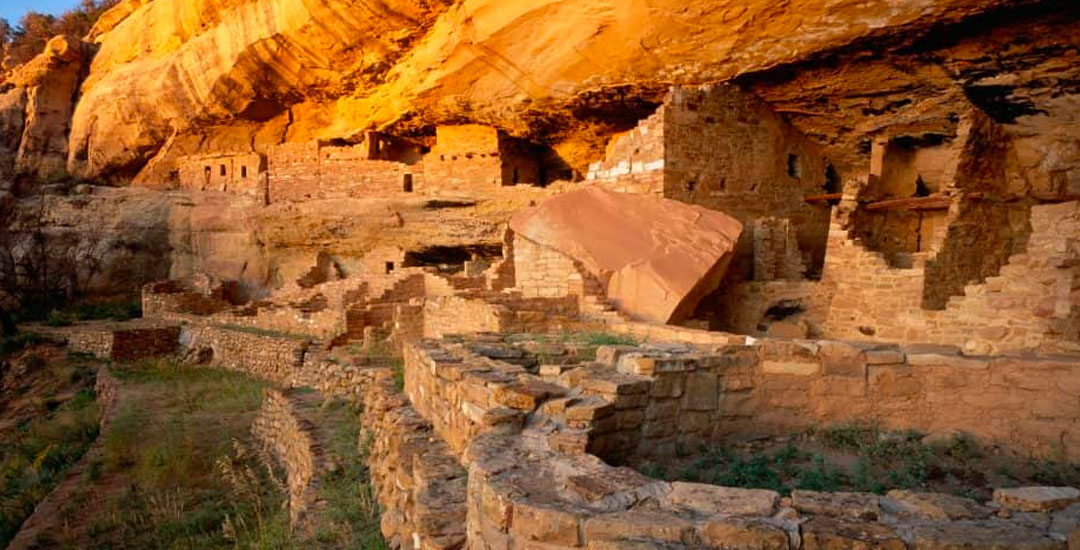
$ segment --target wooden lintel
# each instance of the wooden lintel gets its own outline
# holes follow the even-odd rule
[[[869,211],[892,210],[939,210],[949,208],[952,202],[952,198],[944,196],[936,195],[937,196],[917,197],[912,197],[884,200],[865,204],[864,208]]]
[[[828,194],[817,195],[807,196],[804,197],[804,201],[808,203],[816,203],[825,202],[833,200],[839,200],[843,198],[843,193],[832,193]]]

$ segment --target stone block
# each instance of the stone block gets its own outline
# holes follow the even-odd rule
[[[774,491],[759,489],[746,489],[682,482],[673,482],[670,490],[663,500],[662,506],[669,509],[685,511],[706,516],[723,514],[737,516],[770,516],[774,511],[780,495]]]
[[[653,380],[651,387],[650,393],[653,397],[668,398],[680,397],[684,390],[686,379],[686,375],[679,373],[664,373],[666,374],[657,375]]]
[[[683,397],[683,407],[688,410],[708,411],[717,409],[718,403],[718,379],[716,373],[694,372],[687,375],[685,393]]]
[[[602,401],[595,397],[594,400],[575,403],[567,407],[565,413],[565,418],[569,421],[591,421],[596,420],[610,416],[614,413],[615,409],[613,404]]]
[[[558,385],[538,380],[529,380],[529,381],[497,386],[492,391],[492,398],[495,403],[511,408],[530,412],[536,409],[542,402],[553,397],[560,397],[566,394],[566,390]]]
[[[1064,550],[1064,543],[1057,541],[1034,529],[1011,522],[995,520],[972,521],[968,519],[944,523],[925,523],[912,525],[908,531],[915,550],[993,549],[1028,550]]]
[[[795,490],[792,494],[792,505],[798,512],[819,516],[839,517],[864,520],[876,520],[879,516],[880,512],[878,496],[870,493],[842,492],[824,492],[801,490]]]
[[[905,360],[905,354],[898,350],[870,350],[865,352],[866,362],[870,365],[877,365],[903,363]]]
[[[1057,487],[1037,486],[1002,489],[996,489],[993,496],[995,502],[1006,508],[1027,512],[1042,512],[1063,509],[1076,502],[1080,502],[1080,490],[1072,487]]]
[[[819,517],[811,520],[801,526],[803,550],[844,550],[848,549],[869,550],[906,550],[907,546],[891,527],[879,523]]]
[[[689,542],[694,531],[694,524],[671,513],[654,510],[628,511],[596,516],[585,521],[583,527],[584,537],[587,542],[606,540],[648,540],[658,542]]]
[[[784,361],[764,360],[762,363],[762,373],[767,374],[792,375],[799,376],[812,376],[820,373],[821,367],[820,363],[816,362],[802,362]]]
[[[620,358],[628,353],[639,350],[636,346],[622,345],[604,345],[598,347],[596,353],[596,360],[597,362],[610,367],[617,367]]]
[[[909,353],[906,354],[906,363],[913,366],[945,366],[958,368],[981,369],[988,369],[990,361],[985,359],[972,358],[955,355],[945,355],[933,353]]]
[[[785,531],[777,527],[761,521],[739,518],[711,519],[699,528],[699,539],[709,548],[729,550],[787,550],[789,546],[789,537]]]
[[[973,500],[953,495],[938,493],[925,493],[903,490],[892,490],[887,493],[886,506],[896,513],[935,520],[979,519],[988,517],[992,511]]]
[[[529,501],[515,501],[513,505],[510,532],[515,539],[568,546],[580,546],[579,525],[582,519],[580,515],[565,508],[556,503],[537,503]]]

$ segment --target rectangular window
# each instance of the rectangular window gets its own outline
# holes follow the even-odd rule
[[[413,174],[404,174],[403,188],[404,192],[409,193],[413,192]]]
[[[389,274],[390,273],[394,270],[395,264],[394,266],[394,262],[385,262],[385,273]]]
[[[219,168],[220,176],[225,176],[226,174],[226,167],[223,163]]]
[[[246,166],[242,166],[241,169],[241,177],[245,179],[247,178],[247,168]]]

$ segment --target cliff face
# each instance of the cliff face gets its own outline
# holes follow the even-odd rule
[[[92,37],[100,44],[72,121],[69,170],[83,177],[117,174],[134,175],[174,137],[203,133],[208,125],[226,121],[257,126],[269,120],[288,122],[287,140],[350,137],[367,128],[396,124],[406,127],[463,119],[494,123],[518,135],[534,135],[561,147],[574,165],[581,167],[595,150],[575,146],[616,125],[620,109],[655,99],[667,84],[715,81],[801,59],[860,40],[919,32],[1016,2],[967,0],[863,1],[807,0],[768,2],[646,0],[529,1],[401,1],[373,2],[350,0],[156,0],[124,3],[108,14]]]
[[[85,59],[84,45],[78,40],[70,37],[58,36],[48,42],[43,53],[15,70],[5,82],[0,83],[0,180],[17,173],[47,180],[62,176],[65,172],[68,150],[68,133]]]

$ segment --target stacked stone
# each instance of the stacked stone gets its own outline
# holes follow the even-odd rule
[[[320,179],[319,146],[315,141],[304,143],[286,143],[272,147],[268,155],[268,199],[270,203],[303,199],[306,191],[318,189]]]
[[[573,259],[549,247],[541,246],[519,235],[514,235],[514,246],[515,287],[528,297],[554,297],[572,295],[582,296],[585,292],[584,280],[590,276],[575,263]]]
[[[665,141],[665,106],[661,106],[656,112],[640,122],[636,128],[612,140],[602,161],[590,165],[586,179],[615,191],[634,193],[664,195]]]
[[[121,323],[95,323],[75,326],[68,331],[67,344],[71,351],[88,354],[103,359],[115,361],[130,361],[142,358],[172,355],[177,351],[181,326],[140,321],[140,320]]]
[[[883,340],[961,345],[969,353],[985,354],[1024,349],[1042,349],[1048,351],[1067,351],[1076,349],[1080,323],[1075,304],[1079,303],[1075,283],[1080,272],[1080,253],[1073,244],[1080,232],[1080,201],[1032,207],[1032,232],[1025,252],[1012,255],[996,276],[964,287],[964,296],[951,297],[945,310],[925,310],[921,308],[926,283],[925,256],[917,255],[917,263],[908,269],[892,268],[881,255],[847,239],[846,231],[835,226],[831,231],[823,281],[824,290],[831,295],[823,329],[829,337],[863,339],[870,337]]]
[[[188,325],[183,328],[181,340],[188,351],[209,350],[212,363],[222,367],[245,372],[254,376],[289,387],[301,374],[310,344],[308,340],[282,336],[272,336],[211,325],[194,326]]]
[[[261,408],[252,425],[252,433],[255,439],[273,455],[286,474],[290,523],[294,528],[303,527],[313,516],[308,513],[319,508],[318,484],[315,479],[328,471],[329,465],[323,455],[323,449],[315,440],[312,426],[300,418],[286,395],[276,390],[267,390],[264,394]]]
[[[393,547],[424,549],[452,550],[465,545],[466,496],[467,473],[444,441],[433,434],[432,426],[410,406],[407,398],[394,389],[391,373],[383,368],[366,387],[362,397],[364,405],[363,424],[372,441],[369,463],[372,480],[382,512],[381,531]]]

